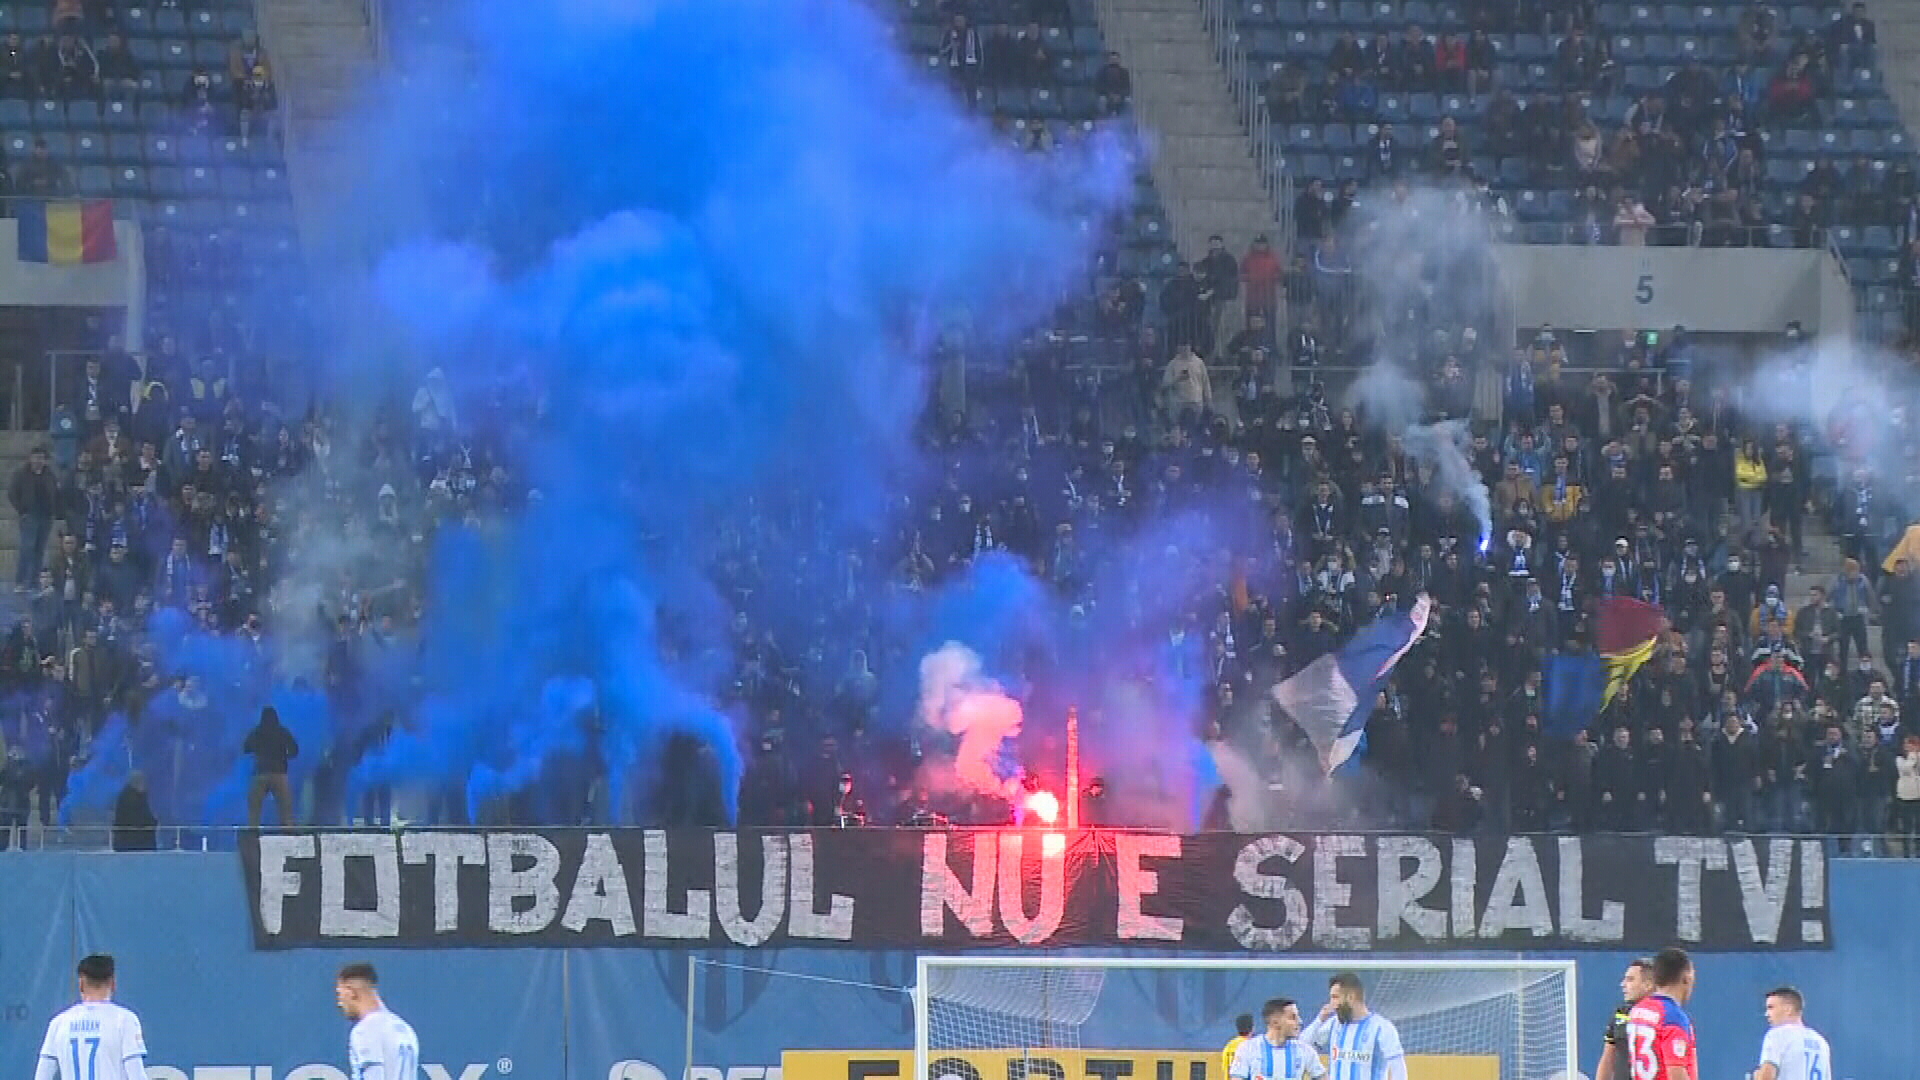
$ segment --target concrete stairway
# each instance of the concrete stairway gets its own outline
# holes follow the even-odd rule
[[[1251,148],[1195,0],[1104,0],[1099,12],[1106,40],[1132,74],[1135,111],[1154,146],[1152,174],[1165,203],[1180,255],[1193,261],[1205,254],[1207,237],[1218,233],[1236,255],[1244,253],[1254,235],[1265,232],[1278,239],[1281,230],[1253,159]]]
[[[375,231],[382,221],[404,220],[409,187],[397,178],[382,178],[380,214],[350,213],[351,200],[366,198],[369,156],[350,146],[344,138],[356,114],[367,107],[368,91],[378,83],[379,53],[363,0],[256,0],[260,30],[288,111],[286,149],[295,214],[319,302],[337,313],[361,311],[356,300],[336,296],[343,283],[357,282],[382,239]],[[337,325],[353,326],[351,317]]]
[[[1884,78],[1888,93],[1898,110],[1904,126],[1911,132],[1920,121],[1920,0],[1869,0],[1867,14],[1875,22],[1878,44],[1877,65]]]

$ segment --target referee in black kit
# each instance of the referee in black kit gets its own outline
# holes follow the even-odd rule
[[[1622,976],[1620,987],[1624,1001],[1614,1011],[1605,1031],[1603,1052],[1594,1074],[1594,1080],[1631,1080],[1630,1062],[1624,1049],[1625,1029],[1629,1014],[1636,1003],[1653,990],[1652,959],[1643,957],[1631,962]]]

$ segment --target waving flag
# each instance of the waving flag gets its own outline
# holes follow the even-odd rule
[[[1625,596],[1607,596],[1599,602],[1595,638],[1596,650],[1604,662],[1606,679],[1600,700],[1600,708],[1604,710],[1621,688],[1651,656],[1660,633],[1666,625],[1664,613],[1659,607]]]
[[[1360,631],[1344,648],[1319,658],[1273,689],[1274,698],[1292,717],[1320,753],[1329,775],[1355,754],[1360,744],[1376,697],[1395,665],[1423,635],[1431,610],[1430,598],[1423,593],[1409,612],[1381,619]]]
[[[1596,654],[1583,652],[1549,656],[1544,664],[1544,714],[1541,718],[1543,731],[1553,737],[1572,739],[1591,724],[1602,710],[1602,697],[1607,685],[1605,660]]]

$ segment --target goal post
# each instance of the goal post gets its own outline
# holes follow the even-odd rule
[[[1578,1080],[1577,988],[1574,962],[1519,959],[1346,957],[1339,954],[1213,957],[972,956],[920,956],[913,988],[915,1080],[972,1080],[974,1075],[1085,1080],[1088,1055],[1157,1055],[1158,1080],[1223,1080],[1219,1056],[1238,1013],[1258,1014],[1265,999],[1284,996],[1299,1001],[1304,1020],[1312,1022],[1336,973],[1353,972],[1363,981],[1368,1007],[1395,1023],[1409,1058],[1408,1080]],[[1184,1031],[1161,1019],[1154,1001],[1187,1001],[1222,1014],[1186,1019]]]

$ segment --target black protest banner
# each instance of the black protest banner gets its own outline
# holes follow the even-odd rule
[[[1252,952],[1483,949],[1649,949],[1675,943],[1706,950],[1826,949],[1832,947],[1824,850],[1820,841],[1768,838],[1233,834],[1182,835],[1121,831],[1044,832],[1011,828],[939,831],[872,829],[795,831],[586,830],[255,833],[243,839],[241,859],[258,948],[399,946],[682,947],[822,946],[956,950],[1018,946],[1147,946]]]

